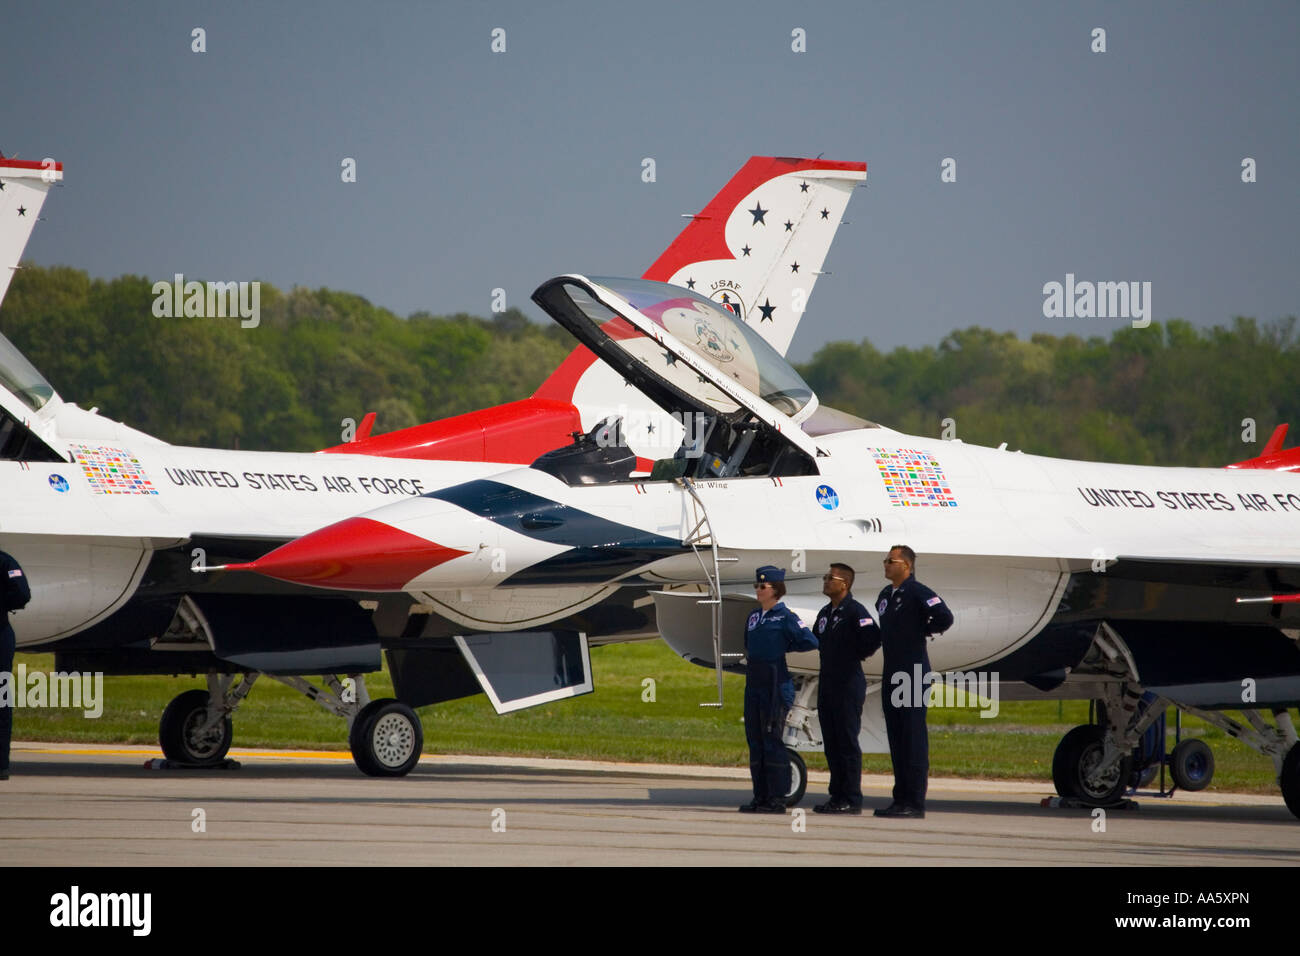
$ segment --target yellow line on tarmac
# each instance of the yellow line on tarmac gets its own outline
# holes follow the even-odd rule
[[[227,756],[237,759],[257,759],[352,760],[351,755],[346,752],[320,751],[241,750],[232,749]],[[104,747],[91,749],[79,748],[29,748],[23,748],[23,752],[60,755],[95,755],[163,757],[158,750],[149,748],[129,749],[119,749]]]

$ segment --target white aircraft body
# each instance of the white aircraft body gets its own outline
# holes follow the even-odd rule
[[[231,743],[230,716],[261,673],[290,684],[349,722],[351,746],[361,769],[374,774],[405,773],[420,757],[420,724],[410,707],[486,690],[501,710],[555,699],[554,659],[531,660],[533,640],[496,642],[495,649],[464,650],[452,637],[468,628],[496,632],[561,622],[584,631],[581,641],[555,637],[578,655],[561,697],[590,690],[586,633],[594,642],[654,637],[653,605],[612,587],[605,600],[575,599],[559,587],[507,605],[450,600],[436,608],[361,587],[344,596],[247,575],[195,574],[192,569],[253,559],[282,543],[390,502],[509,470],[567,442],[575,429],[596,427],[611,411],[647,425],[623,449],[630,468],[647,467],[666,440],[675,445],[691,424],[668,417],[579,348],[529,400],[375,437],[365,425],[357,441],[315,454],[223,450],[175,446],[65,401],[16,348],[0,335],[0,547],[18,559],[32,585],[32,602],[12,619],[20,650],[56,651],[56,669],[132,673],[207,673],[209,690],[180,694],[163,715],[160,737],[167,757],[190,763],[218,763]],[[863,163],[754,157],[724,188],[646,273],[698,285],[737,321],[751,320],[783,350],[789,343],[854,186],[866,177]],[[26,191],[23,201],[36,210],[58,166],[0,164],[0,199]],[[377,670],[384,649],[404,701],[368,701],[360,675]],[[0,252],[16,261],[31,229],[0,221]],[[778,211],[788,226],[764,223],[751,210]],[[536,681],[524,688],[512,675],[531,667]],[[325,675],[327,689],[312,686],[305,675]],[[400,747],[393,744],[393,725],[406,727]],[[807,272],[795,286],[791,263]]]
[[[1283,599],[1300,589],[1300,479],[1286,471],[1143,467],[1053,459],[903,434],[820,407],[811,389],[751,328],[700,296],[662,283],[570,275],[545,282],[533,299],[628,382],[679,418],[698,416],[705,424],[647,476],[631,471],[614,422],[585,442],[541,457],[530,467],[427,492],[330,525],[268,553],[210,574],[262,576],[314,587],[402,593],[451,617],[491,603],[534,616],[546,599],[571,609],[621,591],[652,598],[663,638],[687,659],[719,667],[737,664],[755,569],[768,563],[789,569],[787,603],[809,622],[822,604],[819,575],[836,560],[857,568],[859,597],[871,602],[873,571],[894,544],[909,544],[919,555],[919,577],[952,608],[957,624],[929,645],[933,671],[992,676],[1002,697],[1055,696],[1099,700],[1101,719],[1067,734],[1054,760],[1054,780],[1063,797],[1105,806],[1128,786],[1134,746],[1169,704],[1218,724],[1275,760],[1287,805],[1300,816],[1300,750],[1287,708],[1300,705],[1300,618]],[[791,655],[802,676],[785,738],[792,747],[810,749],[821,742],[814,712],[817,655]],[[879,698],[897,684],[874,657],[865,664],[871,687],[864,719],[863,747],[884,750]],[[1195,789],[1208,782],[1200,741],[1174,753],[1175,779]],[[1224,711],[1242,710],[1249,727]]]

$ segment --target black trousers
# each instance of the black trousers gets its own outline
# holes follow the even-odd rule
[[[889,691],[885,688],[882,701],[886,728],[894,774],[893,802],[899,805],[924,810],[928,778],[928,737],[924,696],[920,706],[911,706],[913,701],[908,699],[905,706],[895,706],[891,701]]]
[[[838,679],[822,678],[818,686],[818,715],[823,738],[824,750],[830,773],[829,797],[834,801],[844,801],[860,807],[863,799],[861,790],[862,758],[859,739],[862,712],[866,693],[866,680],[859,667],[856,675]]]
[[[784,798],[790,791],[790,765],[789,756],[782,739],[786,708],[778,695],[768,688],[747,683],[744,696],[744,721],[750,761],[750,768],[754,797],[760,802]]]
[[[0,771],[7,771],[9,767],[9,758],[16,687],[14,683],[13,668],[16,646],[16,638],[12,627],[9,623],[7,612],[0,611],[4,616],[3,626],[0,630],[0,671],[7,675],[9,687],[9,706],[0,705]]]

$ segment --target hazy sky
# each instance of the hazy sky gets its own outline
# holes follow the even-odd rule
[[[879,346],[937,344],[949,330],[967,327],[1109,335],[1125,318],[1044,318],[1043,284],[1064,279],[1150,282],[1154,319],[1178,316],[1208,326],[1244,313],[1264,320],[1299,313],[1300,4],[808,3],[728,0],[714,3],[75,3],[17,6],[0,17],[0,151],[30,159],[52,156],[65,162],[66,184],[51,195],[27,253],[38,264],[67,264],[106,278],[124,273],[331,287],[354,292],[404,315],[416,310],[489,312],[493,287],[537,318],[528,294],[557,272],[639,275],[750,154],[803,155],[868,162],[868,185],[856,192],[790,354],[804,360],[827,340],[869,338]],[[340,181],[343,157],[357,159],[357,183]],[[642,158],[655,158],[657,182],[641,182]],[[956,160],[956,183],[940,182],[941,161]],[[1255,159],[1258,182],[1242,183],[1243,158]],[[191,52],[193,28],[206,31],[206,53]],[[505,30],[506,52],[491,52],[493,29]],[[806,53],[791,50],[794,29],[806,31]],[[1097,27],[1105,29],[1105,53],[1091,52]]]

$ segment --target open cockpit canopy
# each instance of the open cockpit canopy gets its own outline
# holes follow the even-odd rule
[[[0,386],[6,389],[32,411],[39,411],[54,395],[53,387],[13,344],[0,333]]]
[[[676,456],[657,462],[650,478],[689,475],[696,477],[816,474],[817,445],[797,425],[817,410],[816,395],[790,365],[752,328],[723,306],[680,287],[645,280],[565,275],[546,282],[532,296],[538,304],[625,379],[683,424],[687,434]]]

